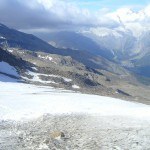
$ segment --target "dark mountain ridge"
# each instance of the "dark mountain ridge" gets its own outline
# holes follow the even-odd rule
[[[86,52],[90,52],[90,53],[95,55],[99,55],[107,59],[112,60],[113,56],[113,53],[104,47],[103,47],[99,45],[91,39],[79,33],[66,31],[63,31],[59,32],[53,32],[49,34],[45,34],[43,33],[38,36],[40,37],[54,46],[58,48],[70,49],[81,50]]]
[[[98,69],[103,69],[114,73],[121,74],[126,74],[127,71],[118,65],[99,55],[93,53],[88,50],[89,51],[81,50],[74,50],[69,48],[65,49],[56,48],[52,46],[46,42],[40,39],[33,35],[24,33],[7,27],[5,25],[1,25],[0,28],[0,46],[7,49],[7,47],[33,51],[38,52],[36,51],[49,53],[51,54],[55,54],[63,56],[69,56],[88,67]],[[85,47],[86,48],[88,45],[85,46]],[[77,37],[77,36],[78,35],[74,36]]]

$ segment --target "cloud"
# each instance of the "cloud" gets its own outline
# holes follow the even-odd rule
[[[112,13],[109,13],[105,15],[110,18],[111,18],[120,24],[119,26],[127,29],[131,31],[135,35],[133,36],[139,35],[143,32],[147,30],[150,30],[150,5],[149,5],[144,8],[138,11],[133,11],[132,9],[128,8],[121,8]]]
[[[29,0],[31,1],[25,0],[24,1],[18,0],[1,0],[0,3],[0,15],[1,21],[12,26],[14,26],[18,28],[38,28],[51,26],[55,26],[59,24],[59,22],[63,22],[64,21],[60,21],[59,16],[58,16],[52,12],[54,11],[50,9],[50,4],[51,2],[51,7],[53,6],[52,1],[48,1],[46,0],[45,2],[40,0]],[[49,7],[49,11],[48,9]]]
[[[90,17],[90,13],[86,10],[81,10],[71,5],[68,5],[63,2],[55,0],[29,0],[31,1],[25,0],[24,1],[18,0],[1,0],[0,3],[0,21],[15,27],[20,28],[48,28],[65,26],[72,25],[90,25],[94,24],[90,21],[89,22]]]
[[[133,28],[135,23],[141,31],[140,26],[149,26],[150,18],[150,5],[136,12],[132,11],[132,9],[128,8],[121,8],[113,12],[109,12],[108,8],[103,8],[98,11],[94,12],[87,9],[78,7],[75,3],[71,3],[67,0],[11,0],[0,0],[0,22],[5,24],[11,27],[22,30],[35,31],[35,32],[42,31],[47,32],[53,30],[80,30],[86,28],[95,28],[106,27],[111,29],[113,28],[117,28],[121,26],[129,27]]]
[[[13,27],[21,29],[38,29],[44,28],[48,29],[57,28],[64,28],[69,29],[73,28],[92,27],[101,25],[103,26],[107,26],[108,20],[107,22],[106,19],[101,19],[100,15],[98,18],[99,14],[95,13],[91,13],[88,9],[82,9],[77,7],[77,6],[70,3],[66,3],[65,1],[61,0],[29,0],[31,1],[26,0],[22,1],[23,0],[0,0],[0,20],[1,22]],[[114,27],[115,22],[111,18],[107,18],[113,25]],[[110,26],[109,22],[108,26]]]

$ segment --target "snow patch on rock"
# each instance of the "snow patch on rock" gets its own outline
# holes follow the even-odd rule
[[[0,35],[0,39],[7,39],[5,37],[1,36]]]
[[[76,89],[80,89],[81,88],[77,85],[72,85],[72,88]]]
[[[7,63],[2,61],[1,63],[0,61],[0,72],[4,73],[18,77],[19,76],[16,69],[14,67]]]
[[[54,84],[58,84],[56,82],[52,81],[45,81],[40,78],[41,74],[43,76],[49,76],[46,74],[42,74],[29,71],[28,70],[27,74],[32,76],[32,79],[30,79],[26,77],[22,77],[23,79],[33,82],[38,82],[46,84],[50,84],[50,83]]]
[[[46,56],[38,55],[38,57],[44,59],[52,61],[53,58],[49,56]]]
[[[49,83],[58,84],[56,82],[52,81],[45,81],[41,79],[40,80],[40,76],[50,77],[57,78],[61,78],[65,81],[67,82],[71,82],[73,80],[71,79],[57,75],[49,74],[45,74],[39,73],[28,71],[27,74],[32,76],[34,78],[30,79],[26,77],[22,77],[23,79],[28,80],[34,82],[46,83],[44,84]],[[37,68],[32,67],[32,69],[36,70]]]
[[[9,49],[8,51],[11,53],[13,53],[13,50]]]

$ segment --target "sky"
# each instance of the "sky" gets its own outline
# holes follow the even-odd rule
[[[128,26],[132,27],[135,25],[138,29],[150,26],[150,0],[29,0],[0,0],[0,22],[12,28],[31,33],[36,32],[47,32],[63,30],[83,30],[92,28],[96,28],[103,27],[113,29],[122,26]]]
[[[122,7],[131,7],[137,10],[141,8],[142,7],[146,6],[146,5],[150,4],[150,0],[69,0],[67,1],[73,3],[77,5],[81,8],[86,8],[93,11],[96,11],[100,9],[107,8],[114,11],[119,8]]]

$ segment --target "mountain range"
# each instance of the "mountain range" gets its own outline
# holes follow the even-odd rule
[[[147,103],[149,102],[149,93],[148,86],[138,81],[141,80],[141,76],[135,74],[136,72],[127,68],[120,64],[124,61],[126,61],[122,59],[119,64],[119,59],[114,59],[114,55],[113,51],[108,49],[109,48],[104,48],[104,45],[100,46],[97,42],[83,34],[79,33],[67,32],[63,32],[55,34],[51,34],[51,39],[47,42],[33,35],[24,33],[10,28],[6,26],[1,24],[0,27],[0,61],[8,64],[16,68],[20,77],[15,77],[11,74],[7,74],[1,71],[1,74],[14,78],[16,78],[23,82],[34,84],[51,86],[56,88],[71,89],[78,92],[88,93],[111,96],[112,97],[118,97],[124,99],[140,101]],[[149,78],[144,78],[144,81],[148,81]],[[49,39],[50,35],[46,38]],[[143,82],[143,76],[142,79]]]
[[[44,34],[42,33],[37,36],[39,36],[46,41],[55,47],[67,49],[67,48],[86,51],[92,53],[96,55],[99,55],[105,58],[122,65],[124,67],[135,73],[146,77],[150,77],[150,64],[148,60],[149,60],[150,56],[150,31],[144,31],[139,34],[135,35],[131,30],[123,28],[119,29],[97,28],[99,29],[92,29],[87,31],[73,32],[64,31],[62,32],[55,32],[48,34]]]

